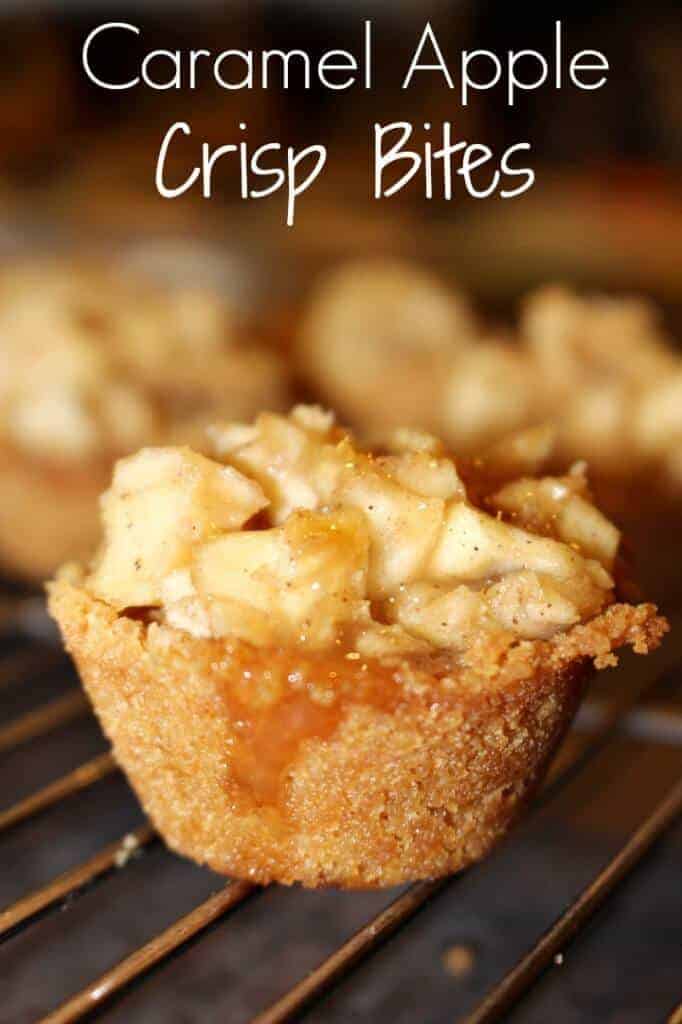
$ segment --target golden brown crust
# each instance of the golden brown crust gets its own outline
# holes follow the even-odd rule
[[[51,466],[14,451],[10,447],[0,444],[0,478],[2,482],[2,499],[0,503],[0,572],[38,582],[45,581],[63,561],[90,557],[100,535],[99,506],[98,499],[110,476],[110,461],[105,461],[87,466],[65,467]]]
[[[276,650],[261,653],[243,643],[197,639],[167,627],[122,616],[63,579],[50,586],[50,606],[117,756],[150,816],[172,848],[225,873],[262,882],[374,887],[452,872],[482,856],[507,829],[537,785],[578,704],[592,661],[609,664],[614,647],[629,643],[641,654],[657,646],[668,625],[652,605],[615,605],[593,621],[552,639],[474,650],[466,666],[440,656],[409,663],[368,663],[345,656]]]

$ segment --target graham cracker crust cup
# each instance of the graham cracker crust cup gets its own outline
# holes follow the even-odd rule
[[[116,757],[157,829],[172,849],[225,874],[262,883],[374,888],[449,874],[484,856],[513,823],[537,787],[574,714],[592,671],[616,662],[614,650],[627,644],[642,655],[657,647],[668,626],[653,605],[614,604],[597,617],[549,639],[506,643],[486,637],[458,660],[444,651],[401,659],[366,660],[334,650],[323,654],[302,648],[262,650],[238,640],[197,638],[137,614],[123,615],[63,577],[49,586],[49,604]]]

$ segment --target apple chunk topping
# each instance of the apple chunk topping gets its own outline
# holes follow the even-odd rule
[[[190,564],[198,546],[224,531],[238,529],[267,504],[260,486],[229,466],[223,466],[187,448],[149,448],[119,461],[116,466],[111,487],[101,498],[101,507],[105,533],[105,541],[90,579],[93,591],[118,608],[159,604],[162,598],[161,583],[166,576]]]
[[[501,631],[523,639],[547,636],[593,616],[614,599],[611,568],[619,540],[618,532],[592,505],[579,467],[565,478],[526,478],[506,484],[478,505],[472,501],[452,459],[423,435],[406,433],[390,455],[365,452],[320,409],[299,407],[286,417],[263,413],[252,426],[224,425],[210,430],[217,459],[209,459],[186,448],[145,449],[117,464],[111,488],[101,499],[106,538],[88,581],[95,594],[120,609],[151,605],[166,624],[204,637],[234,636],[260,646],[308,645],[320,649],[339,643],[366,656],[443,648],[462,651],[478,630]]]

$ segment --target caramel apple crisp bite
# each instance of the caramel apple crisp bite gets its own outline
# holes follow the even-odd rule
[[[68,566],[50,587],[50,604],[117,756],[170,845],[222,871],[259,879],[310,884],[381,885],[446,873],[483,854],[527,800],[576,707],[589,666],[614,663],[613,649],[629,643],[641,654],[656,646],[667,627],[653,606],[617,604],[612,572],[619,544],[619,531],[593,506],[581,466],[562,477],[498,479],[494,489],[472,480],[434,437],[414,430],[398,430],[384,454],[365,450],[318,407],[296,407],[289,416],[262,413],[253,424],[211,427],[212,458],[185,448],[147,448],[118,462],[101,506],[105,540],[89,570]]]
[[[298,407],[289,418],[263,413],[252,428],[212,428],[213,442],[225,465],[185,449],[146,449],[119,462],[101,505],[106,541],[85,585],[114,608],[155,607],[159,620],[201,637],[235,636],[261,646],[302,644],[320,650],[337,643],[368,656],[428,650],[432,646],[464,651],[478,629],[491,634],[508,631],[518,638],[541,638],[598,614],[612,600],[613,582],[610,572],[619,540],[618,531],[585,499],[583,478],[523,480],[502,487],[484,511],[471,503],[453,462],[441,452],[412,451],[378,457],[361,451],[318,410]],[[510,522],[495,513],[511,512]]]

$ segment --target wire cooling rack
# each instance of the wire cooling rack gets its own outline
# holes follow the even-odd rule
[[[171,1011],[157,993],[167,988],[172,958],[198,956],[224,920],[224,940],[244,943],[239,917],[248,916],[248,942],[270,937],[277,922],[269,912],[254,921],[253,898],[265,899],[266,891],[242,881],[225,881],[189,865],[165,851],[152,827],[143,821],[129,796],[128,807],[139,822],[109,842],[97,843],[104,822],[110,827],[107,791],[94,800],[104,786],[126,789],[65,656],[51,637],[40,598],[9,595],[0,602],[0,758],[5,762],[3,792],[23,794],[0,810],[0,854],[3,871],[23,882],[23,869],[45,877],[0,910],[0,977],[6,997],[0,1004],[0,1020],[38,1020],[61,1024],[95,1016],[129,1021],[226,1019],[221,1008],[234,1005],[235,985],[248,989],[248,999],[236,1001],[238,1018],[262,1024],[281,1024],[310,1012],[321,1020],[369,1019],[376,1020],[464,1020],[471,1024],[501,1020],[543,988],[548,971],[560,967],[569,944],[584,934],[595,913],[630,885],[634,870],[660,838],[674,826],[682,810],[682,782],[679,777],[682,716],[678,702],[682,666],[653,664],[654,674],[633,663],[621,679],[618,670],[585,706],[525,824],[485,863],[450,879],[418,883],[393,894],[306,894],[301,889],[271,889],[286,921],[305,925],[311,898],[316,916],[302,942],[304,957],[293,936],[276,950],[284,965],[249,961],[184,991],[184,1010]],[[482,944],[427,949],[422,941],[411,958],[408,945],[416,914],[456,932],[457,894],[472,875],[477,896],[487,907],[500,900],[507,861],[510,867],[503,889],[514,888],[513,905],[523,908],[537,903],[541,892],[556,890],[554,918],[533,920],[536,932],[525,946],[509,920],[500,935],[509,954],[501,971],[486,971],[486,984],[463,980]],[[565,899],[563,875],[553,871],[557,851],[545,851],[535,873],[519,868],[522,837],[546,814],[554,815],[547,842],[565,825],[569,835],[576,825],[556,811],[567,791],[587,786],[587,806],[607,820],[613,808],[633,807],[634,827],[621,827],[603,862]],[[142,896],[155,883],[153,871],[137,891],[133,880],[126,890],[127,903],[106,893],[154,852],[201,876],[206,896],[138,943]],[[133,923],[115,937],[130,950],[51,1005],[80,965],[59,955],[68,922],[97,893],[105,900],[94,916],[102,937],[95,944],[91,919],[80,946],[76,927],[69,947],[84,964],[108,955],[107,909]],[[611,793],[614,771],[607,758],[624,745],[641,753],[665,750],[666,769],[637,779],[620,769],[619,790]],[[682,1020],[671,978],[678,972],[682,1000],[680,928],[659,943],[653,923],[649,941],[671,965],[664,971],[669,1021]],[[387,961],[386,946],[393,937],[404,951],[398,975],[394,966],[383,991],[399,995],[401,1002],[377,1000],[370,968]],[[86,835],[92,851],[52,878],[52,867],[73,844],[74,832]],[[424,956],[455,973],[447,1005],[439,984],[430,992]],[[337,941],[339,928],[330,918],[345,904],[360,918],[365,907],[368,919]],[[354,1011],[321,1000],[337,986],[336,1003],[352,990]],[[152,1007],[135,1016],[136,995],[149,986]],[[47,927],[48,948],[35,955],[31,935]],[[53,766],[78,758],[81,751],[91,752],[59,775]],[[308,963],[318,949],[317,935],[328,945],[317,963]],[[29,993],[16,978],[31,977]],[[668,895],[680,903],[679,886]],[[298,963],[307,963],[300,976],[295,975]],[[404,1002],[405,985],[414,1003]],[[661,887],[651,895],[655,908]]]

